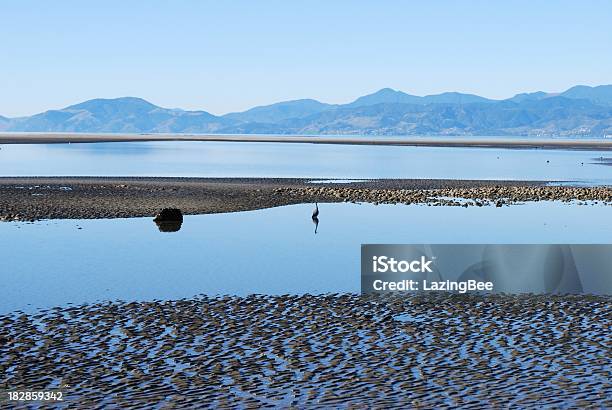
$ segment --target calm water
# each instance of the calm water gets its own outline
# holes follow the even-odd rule
[[[140,142],[132,143],[59,144],[39,145],[3,145],[0,150],[0,176],[148,176],[253,177],[360,178],[419,178],[557,180],[612,184],[612,167],[593,164],[595,158],[605,157],[610,153],[593,151],[527,150],[464,148],[328,145],[305,144],[214,142]]]
[[[262,294],[353,292],[360,291],[360,244],[365,243],[609,243],[612,239],[612,206],[582,206],[543,202],[499,208],[430,207],[419,205],[321,204],[320,224],[316,236],[310,215],[313,207],[307,204],[240,213],[187,216],[179,232],[162,234],[150,218],[106,220],[77,220],[45,221],[34,223],[0,223],[0,279],[3,285],[0,313],[19,309],[30,311],[38,308],[103,300],[141,300],[182,298],[200,294]],[[580,287],[563,291],[612,294],[612,275],[608,272],[580,272]],[[516,292],[542,292],[542,278],[522,278],[518,276],[506,281],[499,291]]]

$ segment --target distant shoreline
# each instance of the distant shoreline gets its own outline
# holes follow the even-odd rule
[[[246,135],[204,134],[111,134],[89,133],[0,133],[0,144],[49,144],[72,143],[127,142],[184,141],[219,142],[244,142],[297,143],[355,145],[404,146],[444,147],[489,148],[522,149],[552,149],[575,150],[612,150],[612,139],[575,139],[509,138],[497,137],[485,138],[463,137],[362,137],[358,138],[347,136],[314,136],[292,135]]]

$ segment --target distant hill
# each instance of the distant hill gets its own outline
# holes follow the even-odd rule
[[[455,92],[446,92],[444,93],[422,97],[422,104],[458,104],[481,103],[491,103],[496,101],[492,100],[486,98],[471,94],[467,94]]]
[[[394,90],[390,88],[384,88],[374,93],[360,97],[351,103],[345,105],[344,107],[357,107],[368,106],[385,103],[392,104],[418,104],[422,97],[412,95],[399,91]]]
[[[187,111],[167,109],[156,106],[140,98],[128,97],[113,99],[94,99],[58,110],[51,110],[31,116],[13,119],[8,129],[12,131],[84,132],[121,132],[130,133],[153,132],[161,133],[166,132],[215,132],[224,127],[230,125],[231,121],[215,116],[204,111]]]
[[[575,86],[560,94],[562,96],[574,99],[586,99],[594,103],[599,104],[612,105],[612,85],[604,85],[593,87],[578,85],[580,86]]]
[[[518,102],[529,100],[538,100],[558,96],[565,97],[571,99],[586,99],[596,104],[605,105],[612,105],[612,85],[603,85],[594,87],[579,85],[571,88],[561,93],[546,93],[541,91],[530,93],[526,93],[518,94],[508,100]]]
[[[518,94],[506,100],[493,100],[470,94],[451,92],[421,97],[386,88],[359,98],[348,104],[332,105],[309,99],[289,101],[253,108],[243,112],[217,116],[204,111],[189,111],[159,107],[139,98],[94,99],[58,110],[51,110],[28,117],[14,118],[0,117],[0,131],[165,133],[326,134],[407,135],[511,135],[534,136],[586,136],[597,137],[612,135],[612,85],[594,87],[577,86],[561,93],[534,92]]]
[[[301,99],[273,104],[265,106],[258,106],[243,112],[226,114],[222,117],[243,122],[255,122],[274,123],[291,118],[300,118],[334,108],[334,105],[327,104],[311,99]]]
[[[416,104],[420,105],[433,104],[463,104],[481,102],[492,102],[494,101],[472,94],[464,94],[456,92],[449,92],[421,97],[408,94],[388,88],[384,88],[374,93],[358,98],[353,102],[345,105],[344,107],[358,107],[367,106],[385,103],[386,104]]]
[[[506,101],[510,101],[518,103],[520,103],[526,101],[535,101],[550,97],[556,95],[547,93],[540,91],[537,92],[527,93],[522,93],[518,94],[511,98]]]
[[[586,100],[573,100],[562,97],[553,97],[547,99],[517,103],[506,101],[496,103],[446,104],[419,105],[415,104],[381,104],[352,108],[344,108],[325,112],[301,119],[296,119],[284,122],[279,129],[287,133],[304,134],[355,134],[378,135],[514,135],[537,136],[600,136],[612,134],[612,108],[596,105]]]

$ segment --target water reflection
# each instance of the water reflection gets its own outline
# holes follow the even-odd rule
[[[180,231],[180,230],[182,226],[182,221],[154,221],[158,228],[160,232],[169,233],[176,232]]]
[[[529,150],[427,147],[369,146],[328,145],[293,143],[183,142],[162,142],[16,145],[3,146],[0,152],[0,176],[118,176],[231,177],[281,177],[361,179],[385,178],[507,179],[553,181],[587,181],[599,184],[612,183],[612,167],[602,167],[599,162],[593,163],[592,158],[602,157],[603,151]]]
[[[158,213],[154,219],[155,224],[157,225],[160,232],[177,232],[181,229],[183,221],[183,217],[182,213],[180,209],[172,208],[165,208],[159,214]]]
[[[319,226],[319,220],[318,215],[319,217],[319,212],[318,203],[315,203],[316,208],[315,209],[312,214],[312,220],[315,225],[314,235],[315,234],[317,234],[318,224]]]
[[[316,294],[360,291],[360,244],[377,243],[465,243],[488,244],[612,243],[611,206],[576,206],[560,203],[539,202],[507,207],[431,207],[419,205],[324,204],[325,229],[313,236],[313,219],[304,218],[319,207],[305,204],[254,211],[184,217],[186,223],[175,233],[162,235],[152,229],[151,218],[45,221],[34,224],[0,222],[0,281],[3,285],[0,295],[0,312],[106,300],[127,300],[178,299],[199,294]],[[574,292],[612,294],[612,274],[598,270],[611,256],[588,247],[565,258],[562,266],[553,264],[542,256],[541,263],[550,265],[550,274],[531,275],[508,261],[493,270],[474,267],[470,274],[495,278],[495,291],[516,292]],[[456,272],[453,277],[459,278],[471,265],[458,266],[451,261],[442,272]],[[470,262],[482,259],[482,252]],[[551,254],[564,251],[551,248]]]

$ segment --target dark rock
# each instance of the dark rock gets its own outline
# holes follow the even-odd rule
[[[183,218],[182,213],[180,209],[172,208],[164,208],[161,212],[157,214],[154,220],[160,232],[176,232],[180,230],[182,226]]]
[[[183,215],[180,209],[174,208],[165,208],[159,213],[158,213],[154,219],[155,222],[183,222]]]

